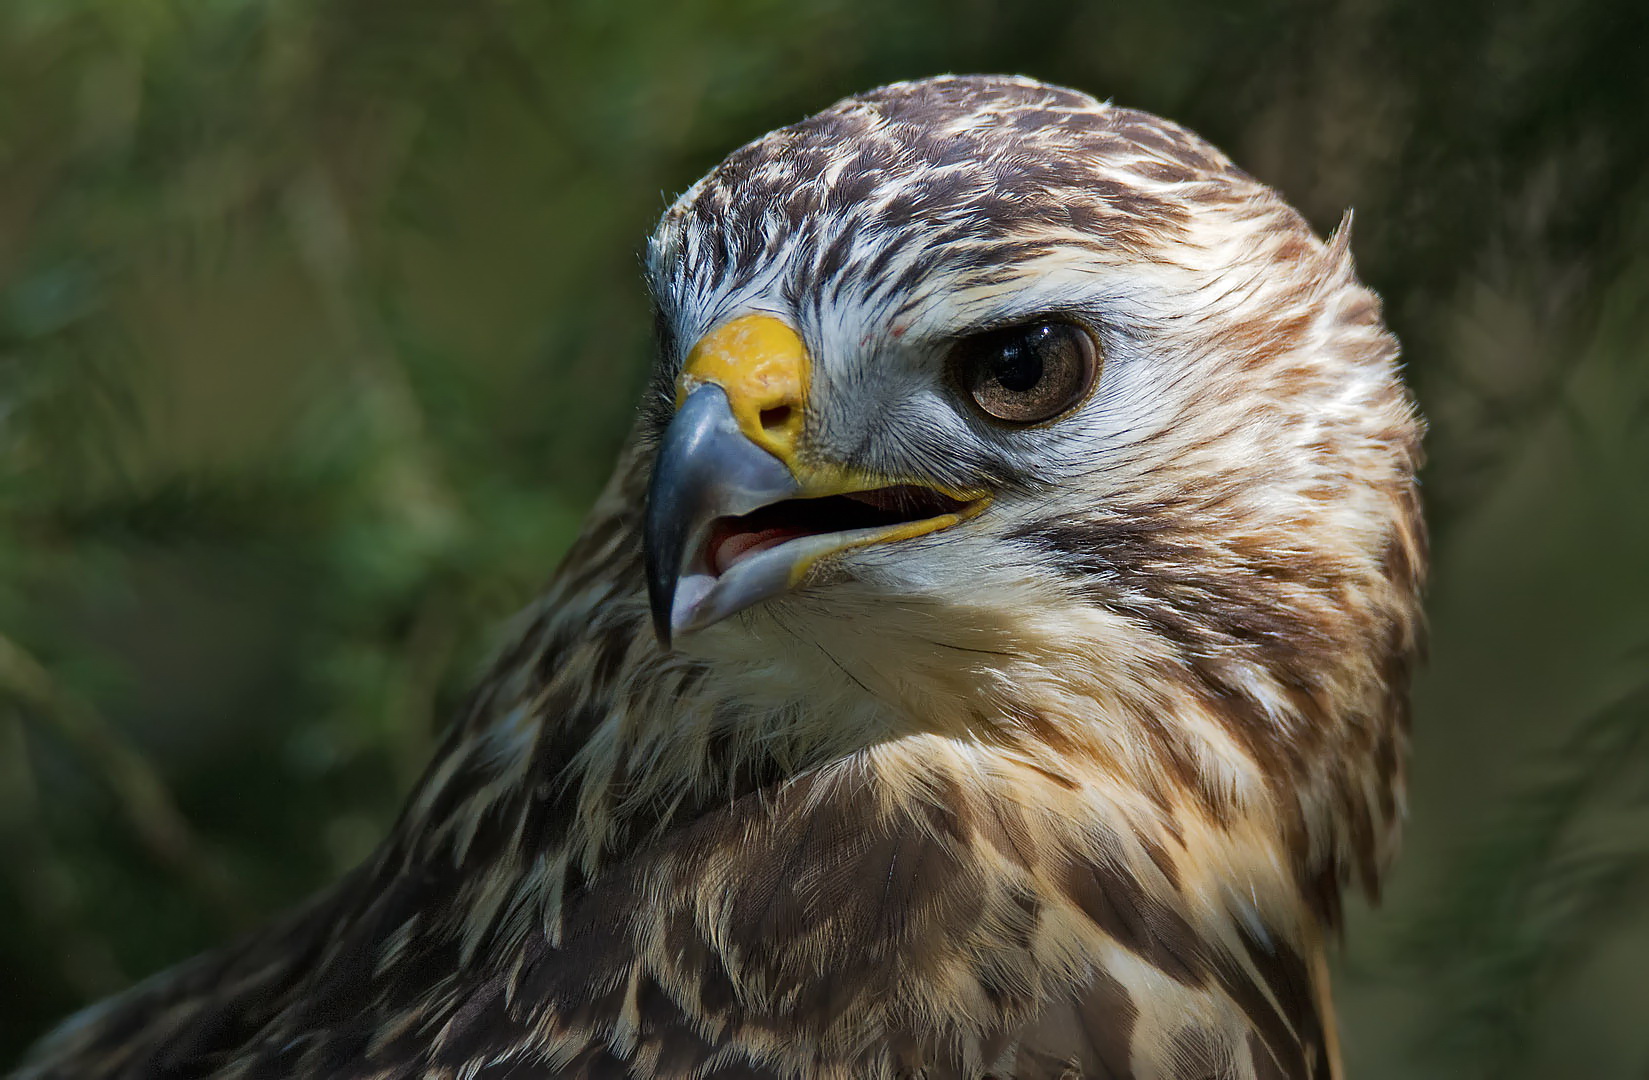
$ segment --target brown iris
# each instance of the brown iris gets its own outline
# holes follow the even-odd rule
[[[1100,368],[1099,350],[1090,333],[1073,323],[1055,320],[1041,320],[976,334],[957,343],[951,357],[960,385],[983,412],[997,420],[1018,424],[1032,424],[1052,420],[1073,409],[1090,393]]]

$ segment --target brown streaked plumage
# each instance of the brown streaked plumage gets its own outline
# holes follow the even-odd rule
[[[1374,296],[1355,280],[1344,227],[1325,245],[1286,204],[1192,134],[1159,119],[1026,79],[964,77],[892,85],[852,99],[738,150],[669,209],[649,248],[661,357],[637,430],[575,547],[446,738],[392,833],[369,863],[270,929],[178,967],[71,1020],[36,1049],[22,1077],[955,1077],[1305,1080],[1339,1075],[1324,956],[1347,884],[1373,891],[1395,845],[1425,550],[1414,479],[1420,430]],[[1039,423],[1005,424],[979,412],[957,380],[955,342],[1053,321],[1091,340],[1098,378],[1073,406]],[[1038,354],[995,371],[1008,391],[1050,370]]]

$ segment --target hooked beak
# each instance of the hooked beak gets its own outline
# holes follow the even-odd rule
[[[800,451],[811,370],[808,352],[793,328],[771,316],[747,314],[707,334],[690,353],[677,386],[677,411],[660,444],[648,493],[644,529],[646,575],[655,629],[662,646],[797,586],[822,557],[846,549],[920,536],[946,528],[984,509],[983,493],[945,491],[926,483],[897,483],[802,458]]]

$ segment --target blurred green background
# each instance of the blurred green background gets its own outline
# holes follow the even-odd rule
[[[506,618],[552,570],[623,437],[650,352],[639,245],[668,199],[737,144],[872,84],[947,70],[1025,72],[1168,115],[1201,131],[1298,205],[1323,232],[1354,205],[1357,257],[1405,344],[1409,375],[1433,424],[1425,483],[1436,544],[1432,661],[1419,686],[1408,846],[1381,908],[1354,910],[1338,988],[1353,1076],[1369,1078],[1649,1077],[1649,85],[1649,10],[1639,0],[1360,0],[1136,3],[888,0],[0,0],[0,1065],[56,1016],[268,916],[344,870],[369,851]]]

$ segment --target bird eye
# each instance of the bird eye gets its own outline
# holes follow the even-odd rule
[[[982,411],[998,420],[1019,424],[1046,422],[1065,413],[1080,403],[1093,387],[1100,367],[1099,350],[1091,335],[1081,327],[1064,321],[1044,320],[985,332],[960,341],[952,353],[958,382]]]

